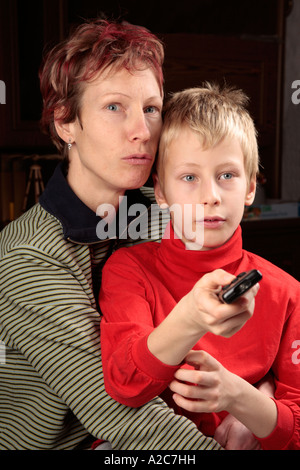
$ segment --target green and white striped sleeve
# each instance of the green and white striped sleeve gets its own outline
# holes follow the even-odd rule
[[[1,367],[3,374],[0,387],[0,399],[4,424],[1,430],[1,448],[45,449],[50,448],[73,448],[89,435],[110,441],[114,449],[219,449],[218,444],[212,439],[204,437],[188,419],[174,414],[161,399],[157,398],[139,409],[128,408],[112,400],[105,392],[102,372],[99,333],[99,314],[91,305],[89,294],[89,285],[85,284],[85,277],[74,270],[66,252],[64,264],[62,256],[59,261],[36,247],[19,247],[11,250],[1,261],[1,340],[7,345],[7,363]]]

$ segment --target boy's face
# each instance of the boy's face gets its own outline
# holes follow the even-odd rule
[[[158,204],[166,204],[170,207],[174,204],[180,205],[184,215],[184,205],[193,205],[192,220],[189,224],[196,234],[197,224],[203,224],[204,232],[203,250],[209,250],[222,245],[231,238],[242,218],[244,210],[244,205],[250,205],[254,200],[256,184],[254,179],[249,186],[244,166],[244,158],[241,147],[237,139],[227,137],[215,147],[203,150],[200,139],[194,132],[187,128],[183,128],[177,137],[172,141],[164,160],[163,179],[163,188],[161,188],[159,182],[155,181],[155,191]],[[182,241],[187,244],[196,239],[192,239],[184,231],[184,221],[182,216],[183,231]],[[196,211],[196,207],[199,203],[203,208],[200,218]],[[178,224],[174,219],[174,213],[171,209],[171,215],[175,231]]]

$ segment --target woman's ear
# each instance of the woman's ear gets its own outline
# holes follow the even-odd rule
[[[67,143],[72,142],[74,141],[73,130],[73,124],[75,123],[65,123],[61,118],[62,114],[62,110],[58,109],[54,111],[54,123],[56,131],[58,135],[63,141]]]
[[[247,193],[245,199],[245,205],[248,206],[249,206],[254,202],[256,190],[256,178],[252,178],[254,179],[251,179]]]
[[[160,208],[165,209],[169,207],[166,200],[163,192],[161,186],[161,184],[158,177],[156,173],[153,173],[153,177],[154,189],[155,196],[157,203],[158,204]]]

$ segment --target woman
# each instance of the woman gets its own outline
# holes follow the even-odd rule
[[[107,396],[103,384],[99,338],[99,316],[95,299],[99,285],[102,265],[116,244],[115,240],[98,240],[96,233],[97,218],[96,209],[103,202],[118,206],[119,198],[128,190],[141,187],[148,178],[155,155],[161,127],[163,47],[158,39],[143,28],[103,21],[94,21],[80,26],[69,39],[55,47],[46,58],[40,73],[41,89],[44,102],[42,121],[60,152],[64,154],[64,163],[57,168],[38,204],[4,230],[1,235],[1,338],[6,348],[6,363],[1,365],[0,394],[1,431],[0,449],[86,449],[98,438],[110,441],[114,448],[210,448],[218,447],[212,439],[207,440],[189,421],[170,412],[159,398],[139,410],[122,407]],[[141,192],[134,192],[134,200],[147,201]]]
[[[95,439],[107,440],[116,449],[219,449],[215,440],[204,437],[188,419],[174,414],[159,397],[138,409],[131,409],[117,403],[106,394],[103,383],[99,337],[100,317],[96,302],[103,264],[119,242],[115,237],[99,240],[95,231],[100,219],[96,214],[98,205],[107,203],[118,209],[119,200],[126,194],[129,201],[150,205],[150,200],[138,189],[147,181],[154,160],[160,133],[163,92],[162,68],[163,48],[158,39],[142,27],[98,21],[80,25],[72,36],[49,53],[41,70],[40,77],[44,105],[42,123],[64,158],[63,164],[56,169],[38,203],[20,218],[7,226],[1,235],[0,271],[1,279],[1,338],[6,348],[6,364],[1,364],[0,391],[1,424],[0,449],[87,449]]]

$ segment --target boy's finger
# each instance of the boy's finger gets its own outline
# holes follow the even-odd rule
[[[196,351],[191,350],[187,355],[185,359],[185,363],[189,364],[187,365],[192,365],[195,369],[199,370],[208,371],[216,370],[219,364],[219,363],[215,358],[205,351],[202,350]]]
[[[169,384],[169,388],[174,392],[186,397],[186,398],[203,399],[208,399],[208,395],[207,393],[209,388],[213,388],[216,384],[215,376],[213,373],[205,371],[182,369],[178,369],[174,375],[174,380]]]
[[[230,283],[235,277],[235,276],[221,269],[218,269],[210,273],[206,274],[200,279],[199,284],[199,288],[211,290],[215,290],[219,288],[221,286],[223,286]]]

